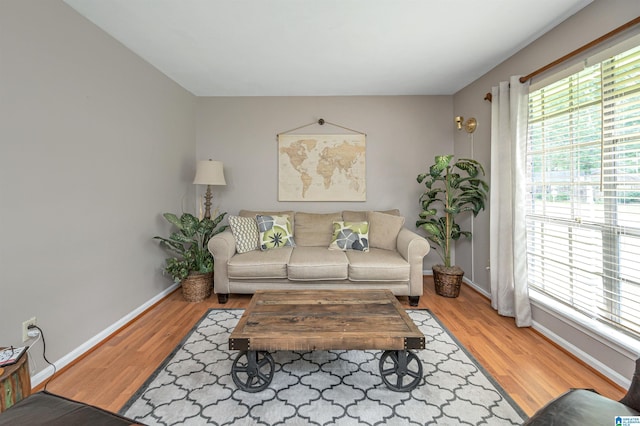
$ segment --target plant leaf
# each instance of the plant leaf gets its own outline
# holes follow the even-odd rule
[[[419,213],[419,217],[424,218],[428,217],[429,216],[433,216],[437,214],[437,210],[435,209],[426,209]]]
[[[199,221],[196,217],[188,213],[186,213],[181,216],[180,221],[182,225],[182,231],[186,236],[191,237],[198,231]]]
[[[224,218],[227,213],[225,212],[224,212],[220,214],[213,220],[213,227],[216,227]]]
[[[163,215],[167,221],[174,225],[180,229],[182,229],[182,225],[181,221],[175,214],[169,213],[164,213]]]
[[[176,242],[190,244],[188,243],[193,243],[193,239],[179,232],[175,232],[170,235],[169,239]]]
[[[420,227],[426,231],[429,234],[433,236],[438,236],[442,234],[441,230],[440,229],[435,223],[431,222],[425,222],[420,225]]]
[[[468,231],[460,231],[460,235],[465,237],[466,238],[471,239],[472,237],[472,233]]]
[[[478,169],[476,165],[468,161],[462,160],[459,161],[455,163],[455,167],[456,167],[467,172],[467,174],[471,177],[476,177],[478,174]]]
[[[436,169],[434,170],[438,170],[438,175],[449,166],[450,162],[453,157],[453,155],[443,155],[441,156],[436,156],[434,160],[434,165],[431,167]]]

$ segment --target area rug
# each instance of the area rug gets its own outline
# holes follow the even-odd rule
[[[387,388],[380,377],[378,364],[381,351],[322,351],[302,352],[280,351],[271,353],[276,363],[274,377],[268,389],[257,393],[247,393],[237,388],[230,375],[231,366],[238,352],[228,350],[228,337],[244,311],[212,309],[201,320],[152,376],[121,409],[119,413],[148,425],[383,425],[521,425],[527,416],[494,380],[428,310],[407,310],[410,316],[426,337],[426,349],[415,352],[423,362],[423,379],[419,386],[410,392],[395,392]]]

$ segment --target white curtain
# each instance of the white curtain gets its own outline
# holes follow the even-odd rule
[[[526,157],[526,146],[528,103],[528,83],[523,84],[519,82],[519,77],[515,76],[508,82],[502,82],[492,89],[490,218],[490,260],[491,300],[492,306],[500,315],[514,317],[518,327],[531,326],[531,312],[527,284],[526,231],[525,227]]]

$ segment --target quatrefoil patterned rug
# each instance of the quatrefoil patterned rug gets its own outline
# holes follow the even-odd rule
[[[423,379],[419,386],[410,392],[395,392],[387,388],[380,377],[378,364],[382,351],[324,351],[302,352],[278,351],[272,353],[275,363],[274,377],[268,389],[258,393],[248,393],[238,389],[233,382],[230,371],[238,352],[228,350],[228,337],[244,311],[212,309],[120,411],[123,415],[148,425],[399,425],[521,425],[527,416],[504,391],[428,310],[407,310],[410,316],[426,337],[426,349],[415,352],[423,362]]]

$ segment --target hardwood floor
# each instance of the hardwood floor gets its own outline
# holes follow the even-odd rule
[[[612,399],[621,399],[625,391],[543,337],[532,329],[518,329],[511,318],[500,317],[494,312],[486,298],[467,286],[463,286],[460,297],[452,299],[435,296],[431,277],[424,277],[425,293],[421,298],[419,308],[429,308],[510,395],[529,416],[554,397],[573,387],[591,388]],[[209,308],[245,308],[250,300],[250,295],[232,295],[226,305],[219,305],[214,295],[205,302],[191,303],[182,300],[181,292],[177,290],[129,326],[115,333],[109,340],[55,377],[46,387],[49,391],[112,411],[118,411],[170,353]],[[409,308],[408,298],[398,297],[402,304]]]

